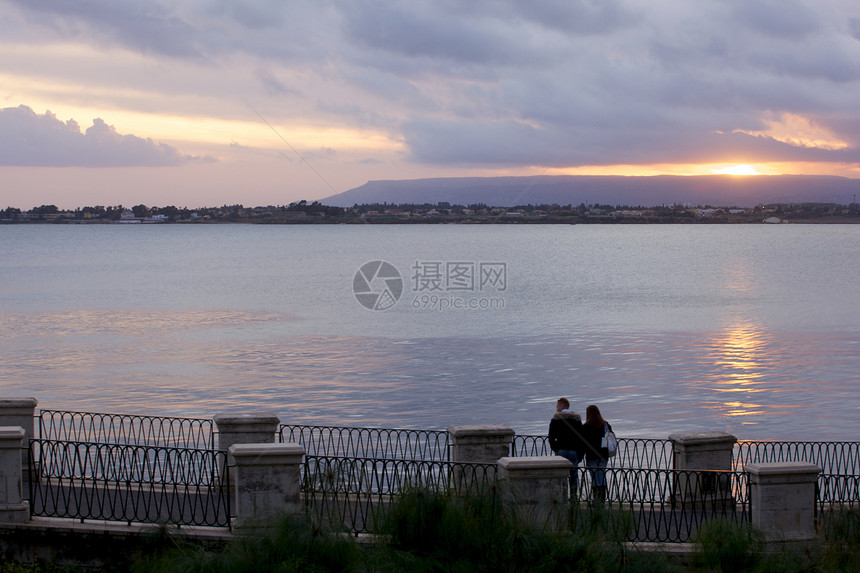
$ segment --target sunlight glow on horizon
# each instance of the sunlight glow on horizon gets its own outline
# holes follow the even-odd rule
[[[761,176],[772,175],[827,175],[854,178],[860,178],[860,164],[847,163],[797,162],[735,163],[722,162],[697,164],[687,163],[665,163],[646,165],[621,164],[584,166],[567,168],[552,168],[543,170],[540,174],[553,175],[637,176],[656,176],[661,175],[684,176],[719,175],[734,175],[738,176],[749,175]]]
[[[744,175],[762,175],[763,173],[759,171],[753,166],[749,164],[739,164],[711,170],[712,173],[717,174],[723,174],[743,176]]]

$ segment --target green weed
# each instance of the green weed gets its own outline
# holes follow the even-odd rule
[[[751,569],[757,565],[761,558],[764,545],[764,536],[759,530],[748,524],[740,524],[733,521],[718,519],[714,519],[707,522],[700,527],[695,538],[695,543],[699,556],[707,567],[715,568],[720,571],[734,573]]]

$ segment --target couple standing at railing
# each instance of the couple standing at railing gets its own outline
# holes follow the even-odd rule
[[[579,414],[570,410],[570,401],[563,397],[556,402],[556,411],[549,424],[548,438],[550,447],[555,454],[566,458],[573,464],[569,480],[571,498],[575,499],[577,495],[577,466],[584,457],[592,479],[593,499],[598,502],[604,502],[606,495],[605,471],[609,454],[603,442],[607,433],[612,431],[611,426],[602,416],[597,405],[589,405],[586,409],[586,420],[584,424]]]

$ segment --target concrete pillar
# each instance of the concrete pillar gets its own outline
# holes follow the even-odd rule
[[[29,507],[22,494],[22,475],[21,450],[26,433],[22,427],[2,426],[0,430],[0,522],[24,522],[29,520]]]
[[[213,418],[218,430],[218,449],[227,452],[227,464],[230,468],[236,464],[230,451],[231,446],[238,444],[255,444],[274,443],[279,423],[279,418],[273,414],[265,413],[231,413],[229,414],[216,414]],[[229,476],[230,481],[235,483],[236,475],[232,469]],[[220,475],[224,475],[226,468],[220,468]]]
[[[667,438],[673,442],[673,457],[674,469],[685,470],[721,470],[730,471],[732,467],[732,460],[733,448],[738,439],[734,435],[723,432],[700,432],[696,433],[688,433],[672,434]]]
[[[35,426],[34,422],[35,410],[38,403],[37,399],[32,397],[24,397],[22,398],[4,398],[0,399],[0,426],[13,427],[22,427],[25,433],[24,438],[24,444],[29,445],[29,440],[36,436],[34,430]],[[28,457],[26,452],[22,452],[22,456],[23,470],[26,476],[28,468]]]
[[[452,425],[447,428],[451,449],[451,461],[459,462],[496,463],[499,458],[510,456],[511,446],[515,433],[512,428],[502,425]]]
[[[815,535],[814,521],[816,498],[816,484],[821,470],[818,466],[804,462],[784,462],[764,464],[746,464],[745,469],[749,474],[752,523],[763,531],[768,541],[805,541],[813,539]]]
[[[233,460],[229,453],[231,446],[235,444],[253,444],[274,443],[277,430],[280,422],[278,417],[273,414],[265,413],[237,413],[233,414],[216,414],[213,419],[217,427],[219,435],[219,449],[228,452],[228,463],[232,464]]]
[[[296,513],[301,512],[302,506],[300,497],[301,477],[300,465],[305,451],[300,445],[292,443],[272,443],[268,444],[233,444],[228,451],[236,463],[236,514],[239,522],[254,518],[264,518],[273,516],[281,512]]]
[[[545,525],[553,530],[560,530],[566,526],[567,520],[568,482],[569,472],[573,465],[568,459],[558,456],[542,456],[538,457],[503,457],[498,460],[498,477],[503,489],[505,500],[513,505],[515,511],[520,518],[536,525]]]
[[[733,435],[723,432],[698,432],[692,433],[671,434],[668,438],[673,444],[673,470],[698,470],[697,473],[680,473],[676,476],[675,489],[676,499],[693,501],[706,499],[710,502],[718,501],[731,502],[733,498],[731,490],[731,482],[730,475],[718,473],[732,471],[733,448],[738,439]],[[703,472],[699,470],[718,470],[713,473]]]

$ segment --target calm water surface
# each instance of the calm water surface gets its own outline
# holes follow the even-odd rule
[[[860,440],[860,226],[804,225],[757,226],[247,226],[243,225],[31,226],[0,226],[0,387],[4,396],[36,396],[43,408],[198,416],[230,411],[272,411],[289,423],[342,424],[435,429],[461,423],[505,423],[524,433],[544,433],[557,396],[570,396],[576,411],[596,402],[620,435],[662,437],[677,431],[726,430],[745,438]],[[368,261],[387,261],[402,275],[402,293],[393,308],[366,310],[353,295],[356,273]],[[367,284],[376,294],[389,284],[378,278]]]

